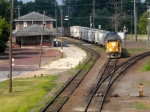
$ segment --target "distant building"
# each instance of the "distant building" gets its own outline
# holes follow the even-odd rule
[[[43,15],[36,12],[32,12],[30,13],[20,17],[19,18],[14,20],[16,24],[15,27],[16,25],[16,29],[17,31],[30,26],[34,24],[36,24],[40,26],[42,25],[43,21]],[[44,18],[44,27],[49,29],[53,30],[53,22],[56,21],[56,20],[50,17],[46,16]]]
[[[14,20],[16,25],[16,29],[13,32],[13,40],[15,40],[15,43],[19,45],[20,47],[25,46],[36,46],[36,47],[40,45],[40,43],[42,32],[43,26],[42,28],[43,20],[43,15],[36,12],[32,12],[30,13],[20,17],[19,18]],[[55,31],[53,29],[53,21],[54,23],[55,19],[53,19],[47,16],[45,16],[44,19],[44,24],[43,41],[43,46],[52,46],[53,41],[55,38]]]

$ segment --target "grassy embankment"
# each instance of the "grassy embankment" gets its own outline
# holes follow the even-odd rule
[[[145,39],[147,39],[147,35],[137,35],[138,47],[135,48],[129,48],[127,49],[129,54],[130,53],[130,54],[136,54],[136,53],[141,52],[142,53],[142,52],[146,52],[147,51],[147,43]],[[135,41],[134,35],[131,36],[131,35],[127,35],[127,37],[128,39],[133,39],[131,41]],[[144,39],[144,40],[141,40],[141,39]],[[139,40],[140,39],[140,40]],[[144,46],[144,47],[143,47]]]
[[[38,77],[34,78],[14,79],[13,82],[13,90],[10,94],[8,90],[9,85],[9,81],[8,80],[6,81],[0,82],[0,108],[0,112],[30,112],[28,111],[34,112],[38,112],[44,105],[48,100],[50,96],[48,98],[44,96],[54,87],[59,88],[61,84],[60,85],[56,85],[55,80],[60,76],[56,75],[58,76],[54,75],[56,76],[52,76]]]
[[[138,33],[137,38],[142,39],[143,38],[147,38],[147,35],[139,34]],[[134,39],[135,38],[133,34],[131,35],[132,34],[127,34],[127,38]]]
[[[30,78],[17,78],[13,80],[13,92],[9,93],[9,83],[8,79],[7,81],[0,82],[0,108],[1,106],[0,112],[37,112],[41,110],[45,105],[48,101],[54,97],[54,95],[50,95],[48,94],[54,87],[55,89],[56,90],[52,93],[54,94],[54,93],[56,94],[65,83],[65,82],[60,83],[56,83],[56,80],[61,76],[57,75],[55,75],[51,76],[38,77]],[[67,72],[69,73],[65,73],[69,75],[74,75],[75,71],[77,71],[81,68],[82,68],[84,64],[79,62],[79,63],[72,71],[72,69]],[[85,68],[86,68],[92,65],[87,65],[83,67]]]
[[[149,71],[150,71],[150,59],[146,64],[142,66],[141,70],[142,72]]]

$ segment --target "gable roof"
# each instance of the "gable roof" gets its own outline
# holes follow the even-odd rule
[[[14,20],[15,21],[43,21],[43,15],[39,13],[35,12],[32,12],[30,13],[20,17],[19,18]],[[46,16],[44,17],[44,21],[56,21],[56,20],[50,17]]]
[[[18,31],[19,32],[14,33],[13,36],[35,36],[43,34],[42,33],[42,28],[44,27],[35,24],[33,25],[32,25],[28,27]],[[43,36],[44,35],[54,35],[54,37],[56,33],[53,31],[46,28],[44,28]]]

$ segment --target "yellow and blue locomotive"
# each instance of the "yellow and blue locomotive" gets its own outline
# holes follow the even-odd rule
[[[115,34],[116,33],[113,33],[106,35],[106,42],[105,40],[106,44],[106,54],[108,58],[120,58],[121,57],[122,49],[122,41],[119,35]]]

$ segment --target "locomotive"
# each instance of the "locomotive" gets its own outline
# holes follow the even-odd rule
[[[63,29],[65,30],[64,33],[65,36],[73,37],[79,39],[83,39],[81,40],[87,41],[91,43],[93,43],[103,47],[106,48],[106,54],[108,58],[119,58],[121,57],[122,49],[122,42],[121,37],[114,32],[103,30],[101,30],[93,28],[78,26],[72,26],[68,29]],[[70,31],[70,32],[68,31],[69,29]]]
[[[106,34],[106,54],[108,58],[120,58],[121,56],[122,48],[121,44],[122,46],[122,41],[119,35],[118,35],[114,33],[109,34],[109,32],[107,36]]]

